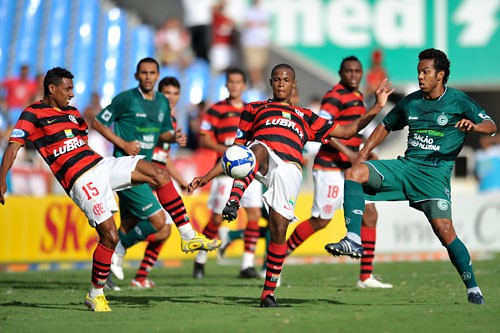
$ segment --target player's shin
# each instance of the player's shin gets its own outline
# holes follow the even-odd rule
[[[347,237],[358,244],[361,244],[360,231],[361,231],[362,217],[364,212],[365,206],[365,199],[363,189],[361,184],[357,182],[346,180],[344,186],[344,214],[347,231]]]

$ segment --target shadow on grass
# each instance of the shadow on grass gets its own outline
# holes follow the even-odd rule
[[[79,289],[88,286],[88,282],[68,281],[64,281],[64,282],[52,280],[53,281],[39,281],[35,282],[31,281],[5,280],[0,280],[0,289],[4,288],[7,289],[26,289],[30,290],[47,289],[55,289],[59,290],[64,289]]]
[[[200,296],[174,296],[170,297],[166,296],[123,296],[112,295],[107,297],[107,299],[114,302],[131,305],[150,306],[149,302],[167,302],[183,304],[194,304],[198,305],[205,304],[234,306],[255,307],[259,307],[259,299],[254,297],[221,296],[212,296],[208,295]],[[316,299],[285,298],[277,300],[281,307],[293,307],[293,305],[309,304],[314,303],[322,303],[336,305],[340,305],[344,303],[330,299]]]

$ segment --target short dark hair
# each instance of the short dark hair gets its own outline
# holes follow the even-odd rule
[[[355,61],[361,64],[360,60],[355,56],[353,55],[346,57],[342,59],[340,66],[339,71],[342,71],[342,69],[345,63],[349,61]]]
[[[61,84],[63,78],[72,79],[74,78],[74,76],[71,72],[64,68],[59,67],[55,67],[49,70],[48,70],[46,74],[43,82],[44,90],[44,95],[48,97],[49,93],[48,86],[51,84],[57,86]]]
[[[448,80],[450,72],[450,61],[447,56],[443,51],[432,48],[424,50],[420,52],[418,56],[419,60],[425,60],[434,59],[434,67],[437,72],[444,71],[443,84],[446,84]]]
[[[156,64],[156,66],[159,73],[159,71],[160,67],[158,61],[155,59],[151,57],[147,57],[142,59],[138,62],[136,69],[136,73],[140,72],[139,71],[140,65],[143,63],[152,63]]]
[[[243,70],[242,70],[238,68],[230,68],[226,70],[226,83],[228,80],[230,75],[233,74],[238,74],[242,76],[243,78],[244,83],[246,83],[246,75]]]
[[[273,77],[276,70],[282,68],[290,70],[293,74],[295,80],[296,76],[294,68],[290,65],[285,63],[281,63],[273,67],[272,71],[271,72],[271,77]]]
[[[180,83],[177,78],[173,77],[164,77],[159,83],[158,87],[158,91],[160,91],[166,86],[173,86],[179,89],[180,89],[181,86]]]

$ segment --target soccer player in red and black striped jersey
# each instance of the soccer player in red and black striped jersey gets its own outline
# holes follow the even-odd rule
[[[313,166],[314,197],[311,217],[298,225],[287,241],[287,256],[291,253],[314,233],[326,227],[333,217],[335,211],[342,207],[344,195],[344,182],[343,171],[350,167],[363,141],[363,136],[359,133],[347,140],[331,139],[327,144],[322,144],[315,158]],[[327,92],[323,98],[319,115],[325,118],[333,120],[342,125],[346,125],[366,113],[363,96],[359,89],[363,74],[362,64],[354,55],[342,59],[339,72],[340,82]],[[361,231],[361,240],[363,247],[359,279],[356,285],[361,288],[392,288],[391,284],[381,282],[372,276],[376,237],[377,212],[374,203],[367,203],[364,215]]]
[[[73,74],[64,68],[57,67],[48,71],[44,79],[44,95],[43,99],[27,107],[22,113],[11,134],[9,145],[4,153],[0,169],[0,203],[5,204],[6,184],[6,176],[17,156],[18,151],[28,140],[32,142],[66,192],[87,217],[90,225],[95,228],[99,236],[99,242],[93,254],[93,260],[91,286],[84,303],[93,311],[111,311],[103,292],[104,286],[110,271],[111,259],[118,240],[118,232],[112,215],[119,210],[112,191],[128,188],[134,185],[148,183],[156,188],[160,204],[165,205],[171,201],[170,187],[164,186],[172,181],[165,170],[156,166],[151,162],[144,161],[141,155],[103,158],[91,149],[87,144],[88,128],[80,112],[68,104],[74,96]],[[181,240],[181,246],[188,244],[202,250],[209,241],[202,243],[197,239],[195,245],[192,240]]]
[[[287,64],[279,64],[272,69],[270,82],[273,92],[273,98],[267,101],[255,102],[246,105],[241,117],[235,144],[248,145],[255,154],[257,162],[254,172],[244,180],[234,180],[231,195],[223,211],[223,218],[230,221],[236,218],[241,196],[251,181],[256,178],[269,188],[263,196],[264,202],[269,212],[269,226],[271,234],[271,240],[268,248],[266,278],[260,300],[260,307],[278,307],[274,294],[286,254],[286,233],[288,224],[296,220],[294,210],[302,179],[302,166],[303,162],[302,149],[306,141],[316,141],[326,143],[332,137],[347,139],[351,138],[368,124],[384,107],[388,97],[393,91],[385,79],[376,91],[377,103],[365,114],[347,125],[340,125],[331,120],[320,117],[308,109],[292,105],[290,101],[296,81],[294,68]],[[213,178],[223,172],[222,165],[218,164],[204,176],[195,178],[190,184],[188,191],[192,192],[197,188],[206,184]]]
[[[242,99],[242,95],[246,86],[246,77],[243,71],[235,67],[226,71],[226,87],[229,94],[228,98],[214,104],[207,110],[200,127],[200,146],[215,151],[219,160],[227,147],[233,144],[237,134],[241,114],[245,104]],[[248,218],[247,226],[244,232],[244,250],[240,274],[240,278],[257,278],[258,275],[254,268],[254,261],[256,245],[260,234],[258,222],[261,216],[262,200],[262,185],[257,181],[253,181],[241,201],[241,206],[245,208]],[[202,233],[209,238],[215,238],[222,221],[222,211],[231,192],[233,179],[223,174],[215,178],[211,184],[208,205],[212,212],[209,220]],[[204,267],[207,261],[207,252],[198,252],[194,263],[193,278],[204,278]]]

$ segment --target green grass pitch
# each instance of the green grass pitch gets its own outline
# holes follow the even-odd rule
[[[376,272],[387,282],[394,284],[394,289],[378,290],[362,290],[355,287],[359,267],[357,263],[340,264],[286,265],[283,272],[283,285],[277,289],[276,296],[281,308],[265,309],[258,307],[263,281],[237,279],[238,265],[221,266],[211,259],[207,265],[205,280],[196,280],[191,277],[193,262],[185,260],[180,267],[156,268],[149,275],[157,284],[156,289],[136,290],[126,287],[136,270],[126,269],[126,280],[117,282],[124,288],[119,292],[107,291],[106,295],[113,311],[109,313],[92,313],[84,307],[83,300],[90,283],[90,270],[30,272],[22,273],[0,273],[0,332],[220,332],[500,332],[500,254],[488,260],[475,260],[474,265],[477,278],[486,300],[486,306],[477,306],[468,304],[462,283],[450,262],[415,262],[381,263],[375,265]]]

